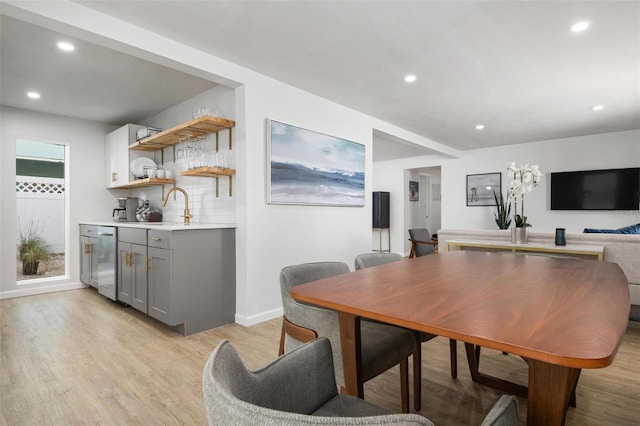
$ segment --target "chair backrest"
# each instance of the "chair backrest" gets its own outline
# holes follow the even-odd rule
[[[302,284],[341,274],[350,272],[349,266],[342,262],[315,262],[289,266],[282,269],[280,274],[282,289],[286,291],[287,296],[292,287]]]
[[[292,299],[290,295],[290,290],[295,286],[322,279],[350,272],[349,268],[344,262],[315,262],[289,266],[282,269],[280,275],[281,293],[283,304],[284,315],[289,319],[288,311],[292,303],[298,305],[299,303]]]
[[[502,395],[501,397],[484,419],[481,426],[518,426],[517,405],[517,399],[511,395]]]
[[[290,426],[312,424],[336,425],[350,424],[403,425],[434,425],[426,419],[412,414],[369,415],[361,412],[362,406],[371,404],[359,399],[338,395],[334,376],[330,344],[327,339],[319,338],[282,356],[263,368],[255,371],[248,371],[230,342],[224,339],[210,355],[203,372],[203,395],[209,425],[242,425],[273,424]],[[353,401],[333,407],[329,410],[338,410],[340,417],[316,417],[311,414],[336,398],[349,398]]]
[[[327,337],[330,341],[333,352],[336,381],[339,385],[344,385],[344,379],[338,317],[337,312],[327,309],[302,303],[295,300],[290,296],[290,291],[293,287],[313,281],[350,272],[348,265],[341,262],[318,262],[290,266],[283,268],[280,274],[280,285],[284,316],[292,323],[315,331],[319,337]],[[302,344],[289,336],[285,336],[285,353]]]
[[[271,410],[302,414],[311,414],[332,398],[338,394],[334,376],[331,349],[328,339],[318,339],[282,356],[263,368],[255,371],[247,370],[234,348],[227,340],[222,341],[209,357],[203,372],[203,390],[205,405],[210,424],[238,424],[238,420],[245,420],[261,418],[268,419]]]
[[[394,262],[398,261],[402,259],[402,255],[395,253],[367,253],[356,256],[355,261],[355,269],[357,270],[380,265]]]
[[[431,244],[424,244],[414,243],[417,241],[430,242],[432,241],[432,237],[427,228],[418,228],[414,229],[409,229],[409,233],[411,241],[415,248],[415,256],[418,257],[433,254],[435,250],[435,245]]]

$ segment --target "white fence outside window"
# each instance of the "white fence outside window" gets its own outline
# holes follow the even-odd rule
[[[63,178],[51,178],[27,176],[16,176],[16,183],[17,211],[19,225],[17,238],[19,242],[21,228],[25,233],[30,225],[51,245],[54,253],[65,253],[65,187]]]

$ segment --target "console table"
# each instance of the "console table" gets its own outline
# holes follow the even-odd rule
[[[554,254],[590,256],[597,257],[597,261],[602,261],[604,253],[604,246],[595,246],[570,244],[563,246],[539,243],[515,244],[504,241],[463,240],[448,240],[446,243],[446,251],[463,250],[466,248],[482,248],[497,251],[526,252],[533,252]]]

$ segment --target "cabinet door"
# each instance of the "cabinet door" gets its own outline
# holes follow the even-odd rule
[[[80,278],[81,282],[85,283],[90,285],[91,269],[91,258],[90,251],[91,247],[90,244],[89,237],[84,236],[80,236]]]
[[[137,131],[145,126],[132,124],[128,124],[108,134],[105,139],[105,159],[106,187],[111,188],[126,185],[133,179],[130,173],[130,156],[129,145],[135,142]],[[149,156],[153,157],[153,154],[144,154],[144,156]]]
[[[131,244],[131,254],[132,270],[131,305],[135,308],[145,313],[148,313],[148,305],[147,288],[148,284],[147,267],[147,247],[142,245],[135,244]]]
[[[129,180],[129,154],[128,150],[129,140],[129,125],[126,125],[108,134],[105,141],[105,155],[106,187],[116,187],[128,184]]]
[[[148,247],[149,266],[148,277],[148,314],[152,317],[166,324],[172,325],[171,310],[172,261],[172,250],[162,249],[152,247]]]
[[[117,246],[118,258],[118,300],[130,305],[132,304],[132,279],[131,256],[131,248],[132,244],[124,242],[118,242]]]

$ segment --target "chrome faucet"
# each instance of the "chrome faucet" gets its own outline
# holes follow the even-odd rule
[[[179,191],[183,193],[185,199],[184,216],[183,215],[185,224],[189,224],[192,217],[192,216],[189,211],[188,202],[188,195],[186,191],[180,187],[174,186],[167,191],[163,200],[163,206],[166,206],[170,194],[175,191]]]

